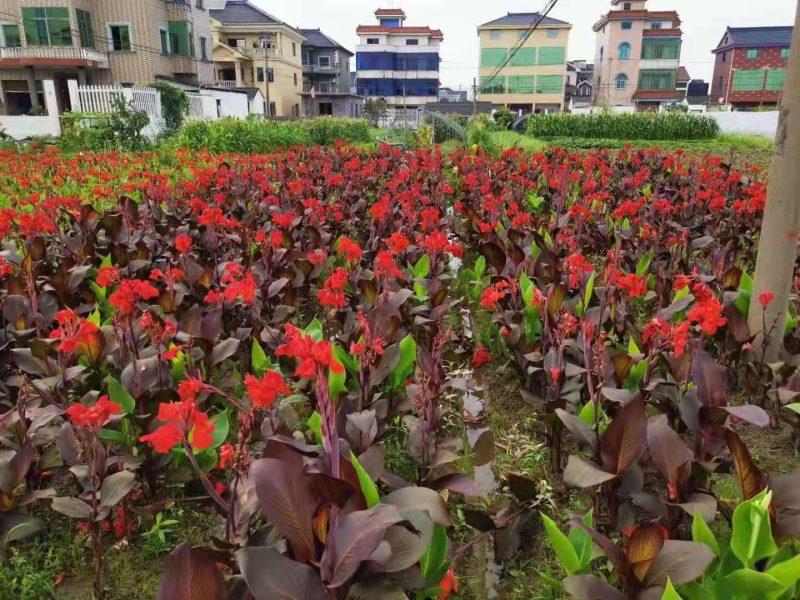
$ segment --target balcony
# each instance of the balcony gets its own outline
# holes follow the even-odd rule
[[[277,48],[246,48],[236,47],[237,50],[249,57],[253,59],[265,59],[268,53],[269,58],[280,59],[278,58],[283,58],[282,52]]]
[[[338,72],[341,66],[332,64],[327,66],[323,66],[316,63],[312,64],[303,64],[302,69],[304,73],[313,73],[330,74]]]
[[[341,85],[337,85],[334,83],[317,83],[313,84],[306,82],[303,86],[303,94],[310,94],[313,86],[316,96],[347,95],[357,95],[357,91],[355,86]]]
[[[92,49],[56,46],[28,46],[26,47],[0,48],[0,67],[9,68],[31,66],[54,67],[82,67],[104,69],[109,69],[108,53]]]
[[[190,0],[165,0],[168,15],[171,17],[185,18],[191,11],[192,7]]]
[[[237,87],[236,81],[228,80],[215,80],[215,86],[221,88],[229,89],[233,89]],[[243,82],[242,86],[246,85]]]

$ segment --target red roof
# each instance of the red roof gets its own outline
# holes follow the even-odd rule
[[[646,29],[642,32],[644,37],[682,37],[682,30],[679,28],[673,28],[671,29]]]
[[[615,20],[640,19],[667,20],[673,20],[676,27],[681,23],[679,15],[676,11],[660,11],[638,10],[612,10],[602,17],[592,28],[596,31],[603,27],[608,21]]]
[[[378,25],[360,25],[357,29],[357,34],[383,33],[391,35],[405,35],[409,34],[422,35],[430,35],[435,38],[439,39],[443,39],[443,32],[438,29],[432,29],[426,26],[422,27],[418,26],[389,27]]]
[[[632,97],[635,100],[645,100],[680,99],[677,90],[637,90]]]
[[[687,69],[683,66],[679,66],[676,79],[679,82],[686,82],[691,81],[691,77]]]
[[[405,12],[401,9],[377,9],[374,14],[379,17],[384,16],[399,16],[406,17]]]

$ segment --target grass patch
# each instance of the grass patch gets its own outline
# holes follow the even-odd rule
[[[501,150],[503,150],[514,147],[520,148],[529,152],[541,152],[547,147],[547,143],[538,139],[512,131],[495,131],[490,134],[493,144]]]

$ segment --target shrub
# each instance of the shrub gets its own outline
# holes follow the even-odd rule
[[[149,86],[160,91],[161,95],[162,115],[168,130],[176,131],[182,126],[184,119],[189,110],[189,100],[185,91],[165,83],[159,82]]]
[[[133,104],[120,96],[113,96],[112,101],[113,112],[109,113],[75,113],[67,112],[61,115],[62,133],[58,146],[67,151],[107,151],[111,150],[138,151],[148,148],[149,143],[142,131],[151,123],[147,113],[134,109]]]
[[[536,115],[528,120],[528,134],[538,138],[567,137],[651,140],[685,140],[708,139],[716,137],[720,131],[718,123],[712,118],[693,114],[686,114],[678,112],[614,114],[607,112],[585,115],[561,114]]]
[[[502,107],[494,113],[494,119],[498,126],[504,129],[508,129],[514,120],[514,114],[506,107]]]
[[[294,146],[329,145],[339,140],[351,143],[367,142],[372,139],[369,124],[363,120],[324,118],[287,122],[252,119],[245,120],[229,118],[214,122],[192,121],[183,127],[173,142],[174,146],[195,150],[205,148],[214,153],[264,153],[280,148],[286,148]]]

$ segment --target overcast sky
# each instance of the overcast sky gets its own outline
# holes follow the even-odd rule
[[[546,4],[545,0],[393,0],[394,6],[405,9],[408,25],[426,25],[444,30],[442,51],[441,80],[444,86],[467,89],[477,74],[478,56],[477,26],[511,12],[537,11]],[[713,57],[710,51],[720,40],[726,26],[793,25],[796,0],[648,0],[650,10],[677,10],[683,22],[684,39],[682,61],[692,77],[710,80],[713,69]],[[278,18],[296,27],[319,28],[352,51],[357,43],[356,28],[359,24],[374,24],[375,20],[373,13],[376,8],[392,6],[392,0],[250,0]],[[609,0],[560,0],[550,16],[573,23],[568,52],[569,59],[593,59],[594,39],[592,26],[610,7]]]

